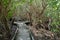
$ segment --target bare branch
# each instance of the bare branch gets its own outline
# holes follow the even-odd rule
[[[41,12],[39,16],[41,16],[44,12],[44,11],[46,8],[47,5],[45,1],[46,0],[42,0],[42,6],[43,10],[42,8]]]

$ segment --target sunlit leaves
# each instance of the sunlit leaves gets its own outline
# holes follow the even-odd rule
[[[11,0],[11,4],[10,11],[8,13],[8,18],[11,17],[15,9],[19,6],[19,7],[25,4],[28,0]]]
[[[59,11],[60,13],[60,0],[47,0],[47,5],[48,3],[46,11],[46,16],[51,17],[53,21],[52,21],[51,25],[53,26],[53,29],[52,29],[54,32],[57,31],[58,27],[57,29],[57,25],[59,25],[60,23],[60,16],[59,18],[60,14]]]

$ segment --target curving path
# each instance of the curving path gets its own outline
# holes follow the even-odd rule
[[[13,22],[16,23],[18,26],[18,32],[16,36],[16,40],[34,40],[32,35],[31,34],[30,30],[29,30],[27,25],[25,24],[23,23],[25,22]]]

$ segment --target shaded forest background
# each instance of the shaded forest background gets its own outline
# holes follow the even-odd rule
[[[0,34],[1,32],[4,34],[4,38],[7,35],[7,38],[10,35],[9,33],[10,33],[10,28],[9,27],[11,26],[9,25],[9,19],[13,17],[17,17],[23,20],[27,20],[31,22],[32,27],[35,27],[35,28],[39,29],[40,27],[44,29],[48,30],[53,32],[58,33],[60,34],[60,0],[0,0],[0,25],[2,25],[3,26],[3,30],[1,29],[2,31],[0,31]],[[4,31],[6,34],[3,33]],[[3,32],[2,31],[3,31]],[[8,34],[8,35],[7,35]]]

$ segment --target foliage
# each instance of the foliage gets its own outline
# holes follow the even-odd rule
[[[57,27],[58,27],[58,25],[60,25],[60,12],[59,11],[60,11],[60,7],[59,7],[60,6],[60,0],[46,0],[46,4],[47,4],[47,6],[44,12],[43,15],[41,16],[39,13],[41,12],[42,9],[42,6],[41,7],[42,3],[44,3],[44,2],[42,2],[42,0],[21,0],[21,1],[19,1],[17,0],[17,1],[12,1],[13,4],[12,4],[12,6],[11,6],[11,12],[10,11],[8,15],[11,16],[12,14],[10,14],[13,11],[12,9],[14,9],[16,11],[16,13],[18,13],[18,14],[16,14],[17,15],[19,14],[19,16],[24,18],[25,17],[25,18],[27,18],[26,13],[31,13],[32,14],[32,20],[37,21],[37,22],[41,20],[37,20],[41,18],[41,19],[44,20],[42,19],[42,16],[44,17],[45,15],[46,17],[50,17],[52,19],[52,22],[49,24],[53,27],[51,27],[51,31],[53,31],[56,32],[54,30],[56,30],[57,32],[58,28]],[[36,18],[37,17],[37,15],[40,15],[38,18]],[[30,5],[32,8],[30,8]],[[29,11],[27,12],[27,11]],[[35,11],[33,12],[33,11]],[[23,14],[23,13],[25,13]],[[36,15],[34,16],[34,15]],[[29,17],[28,18],[29,19]],[[33,8],[33,9],[32,8]],[[37,13],[36,13],[37,12]],[[36,13],[36,14],[35,13]],[[24,17],[23,16],[24,16]]]
[[[49,24],[53,27],[51,27],[51,31],[56,32],[60,30],[58,25],[60,25],[60,0],[11,0],[10,2],[9,0],[2,0],[2,2],[5,9],[7,9],[7,12],[8,14],[7,14],[7,18],[10,19],[11,17],[16,16],[16,15],[24,18],[29,19],[30,17],[31,16],[31,19],[33,22],[39,22],[45,19],[42,18],[48,17],[52,19],[52,22]],[[44,10],[44,6],[46,6]],[[27,13],[28,15],[26,15]],[[42,16],[41,13],[42,13]],[[44,11],[42,12],[42,11]],[[29,16],[29,15],[31,15]],[[30,14],[29,14],[30,13]],[[27,17],[28,16],[28,17]],[[35,24],[35,23],[34,24]]]
[[[60,0],[47,0],[47,5],[48,3],[47,8],[45,12],[45,14],[47,17],[51,17],[52,19],[52,21],[50,25],[52,26],[51,31],[55,32],[59,31],[59,29],[58,25],[60,25],[60,6],[59,8],[60,4]]]

